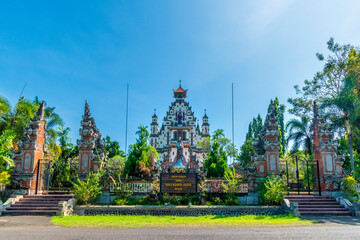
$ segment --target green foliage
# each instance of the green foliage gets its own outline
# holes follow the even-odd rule
[[[70,141],[70,137],[68,135],[70,131],[70,128],[65,128],[61,125],[57,130],[57,137],[59,141],[60,145],[52,142],[50,144],[52,150],[50,156],[52,161],[51,172],[51,177],[50,186],[60,186],[62,182],[71,181],[77,171],[73,169],[70,163],[70,160],[78,155],[78,147],[73,145]],[[55,144],[53,147],[51,144]],[[55,150],[56,147],[59,150]]]
[[[261,131],[263,127],[263,122],[261,117],[260,114],[256,117],[258,118],[253,118],[253,121],[249,123],[248,131],[246,135],[246,138],[244,143],[240,148],[240,152],[236,159],[239,163],[240,164],[240,168],[245,170],[253,166],[252,159],[251,161],[251,157],[255,152],[255,150],[252,144],[253,141],[258,135]]]
[[[110,159],[116,156],[122,156],[120,157],[125,158],[125,154],[124,151],[121,151],[120,148],[119,142],[115,141],[111,141],[110,137],[108,136],[106,136],[103,140],[106,144],[105,148],[105,152],[108,153],[108,158]]]
[[[3,97],[0,104],[3,110],[1,119],[0,120],[0,133],[6,130],[12,130],[15,134],[15,138],[16,140],[23,136],[25,126],[28,126],[29,122],[35,115],[39,107],[33,102],[21,97],[14,108],[12,108],[8,101]]]
[[[207,177],[210,178],[215,178],[224,177],[225,173],[225,172],[229,171],[227,161],[227,157],[225,152],[218,142],[216,142],[212,145],[212,149],[210,153],[204,163],[204,167],[207,171]]]
[[[13,160],[11,158],[12,154],[11,150],[13,146],[13,141],[15,137],[15,135],[13,131],[11,130],[5,130],[0,136],[0,172],[4,171],[6,168],[5,164],[7,163],[10,166],[14,166]]]
[[[283,179],[278,176],[272,176],[272,175],[262,179],[259,185],[259,189],[260,196],[263,200],[265,203],[275,205],[280,205],[282,200],[283,200],[286,193],[287,193],[287,189],[286,184],[285,184]]]
[[[255,150],[252,144],[253,140],[253,138],[247,138],[245,142],[241,147],[240,149],[240,153],[237,158],[238,161],[241,169],[248,169],[248,168],[253,166],[252,159],[251,161],[251,157],[255,152]]]
[[[275,113],[277,118],[278,126],[279,133],[278,140],[280,143],[280,152],[279,150],[280,157],[284,155],[286,150],[286,145],[285,130],[284,121],[285,105],[279,103],[279,101],[277,97],[276,97],[274,101],[271,100],[269,107],[270,109],[270,105],[273,104],[275,107]]]
[[[105,166],[106,172],[111,176],[115,176],[113,177],[119,178],[125,165],[125,158],[120,155],[116,155],[111,158],[110,158],[106,161]]]
[[[225,137],[224,130],[218,128],[213,134],[211,140],[210,138],[206,138],[202,141],[197,144],[197,146],[205,150],[210,152],[204,162],[204,167],[207,171],[207,177],[223,177],[228,170],[227,160],[228,156],[236,157],[237,153],[237,149],[231,142],[228,138]]]
[[[0,172],[0,185],[4,185],[5,183],[5,185],[10,183],[10,174],[6,171],[2,171],[4,172]]]
[[[357,182],[353,176],[348,176],[343,180],[342,184],[342,188],[345,195],[345,197],[354,197],[359,195],[357,191],[356,190]]]
[[[129,176],[144,177],[152,177],[151,171],[155,168],[155,159],[159,158],[158,154],[155,148],[149,145],[148,144],[149,133],[145,127],[141,125],[137,133],[138,137],[135,144],[131,145],[130,148],[129,155],[125,163],[124,174]]]
[[[233,193],[227,193],[229,194],[225,194],[224,198],[223,196],[224,200],[224,205],[231,206],[233,206],[240,205],[240,204],[237,199],[237,196]]]
[[[151,199],[149,195],[144,195],[146,196],[143,196],[135,198],[130,198],[128,201],[128,205],[151,205]]]
[[[127,205],[129,201],[129,197],[133,195],[133,191],[125,184],[122,184],[122,182],[120,176],[118,176],[118,183],[116,182],[114,178],[111,175],[109,176],[113,183],[113,191],[117,196],[114,200],[112,204],[115,205]]]
[[[239,186],[239,182],[237,178],[236,177],[235,172],[235,168],[233,168],[232,171],[230,170],[226,172],[225,173],[225,179],[227,180],[227,184],[222,183],[224,190],[225,193],[229,193],[229,194],[237,192]]]
[[[79,178],[76,182],[73,182],[75,196],[78,201],[79,204],[84,204],[95,203],[98,199],[102,191],[102,187],[100,183],[100,179],[103,172],[99,171],[95,173],[91,172],[88,173],[85,181],[81,181]]]
[[[305,116],[303,116],[299,119],[292,119],[287,122],[286,126],[286,130],[288,134],[286,141],[288,145],[290,141],[293,141],[292,151],[294,152],[298,151],[301,146],[305,151],[306,151],[308,155],[312,155],[312,124],[309,118]]]
[[[319,61],[325,61],[322,71],[317,72],[313,78],[313,79],[304,81],[304,85],[301,89],[298,85],[294,86],[297,94],[301,96],[297,98],[289,98],[288,101],[292,106],[289,112],[298,116],[305,116],[311,117],[312,111],[312,104],[315,100],[320,103],[321,103],[324,98],[335,98],[342,89],[344,78],[348,76],[348,74],[359,68],[360,64],[359,58],[356,56],[358,51],[352,46],[348,44],[342,45],[335,43],[332,37],[327,43],[330,54],[326,59],[323,54],[317,53],[316,55]]]

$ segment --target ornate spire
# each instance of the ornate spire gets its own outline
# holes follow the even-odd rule
[[[156,111],[156,109],[154,109],[154,113],[153,118],[157,118]]]
[[[40,120],[44,120],[45,106],[45,101],[42,101],[42,102],[38,110],[35,118],[39,119]]]
[[[204,109],[204,114],[203,118],[208,118],[207,113],[206,115],[206,111],[208,110]]]
[[[88,102],[86,99],[85,104],[84,116],[90,117],[91,115],[90,109],[89,106]]]
[[[178,99],[182,99],[187,97],[186,95],[188,90],[184,90],[181,85],[181,81],[182,83],[181,79],[179,82],[179,85],[178,89],[173,89],[174,94],[174,98]]]

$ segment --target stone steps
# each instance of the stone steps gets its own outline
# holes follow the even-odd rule
[[[301,211],[301,216],[350,216],[352,215],[350,211],[343,212],[337,211]]]
[[[14,207],[12,206],[7,209],[8,210],[58,210],[58,206],[54,206],[48,207],[50,206],[45,207],[41,206],[18,206]]]
[[[304,216],[351,216],[351,212],[348,209],[336,202],[336,200],[326,197],[316,196],[312,196],[306,195],[308,196],[286,196],[285,198],[289,200],[290,202],[294,202],[298,203],[298,209],[301,215]]]
[[[3,215],[55,215],[58,211],[58,205],[60,201],[67,201],[73,197],[73,195],[40,195],[30,196],[26,195],[21,199],[10,207],[3,211]]]
[[[7,210],[3,212],[3,215],[44,215],[53,216],[57,214],[58,210]]]

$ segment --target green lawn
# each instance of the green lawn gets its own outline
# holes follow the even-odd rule
[[[133,216],[129,215],[121,216],[108,215],[86,216],[75,216],[63,217],[56,216],[50,221],[56,225],[67,227],[101,228],[166,228],[171,227],[194,228],[225,227],[268,227],[301,226],[314,224],[314,222],[301,219],[292,215],[262,216],[249,215],[243,216],[226,217],[222,216],[213,216],[189,217],[155,216]]]

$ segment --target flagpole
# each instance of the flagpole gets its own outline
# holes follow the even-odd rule
[[[232,143],[234,146],[234,102],[233,87],[233,82],[232,84]],[[233,156],[232,158],[232,164],[233,162]]]
[[[127,90],[126,105],[126,122],[125,137],[125,159],[127,156],[127,140],[128,124],[128,105],[129,89],[129,84],[127,84]]]

